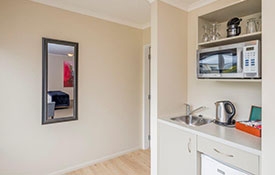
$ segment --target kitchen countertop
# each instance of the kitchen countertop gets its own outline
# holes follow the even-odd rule
[[[184,124],[181,124],[175,121],[170,120],[171,117],[176,117],[174,116],[166,116],[164,117],[160,117],[159,116],[158,121],[183,130],[212,140],[218,142],[222,143],[226,145],[234,147],[238,149],[242,150],[261,156],[261,138],[252,135],[236,129],[234,128],[227,127],[218,125],[214,123],[207,124],[200,126],[195,127]]]

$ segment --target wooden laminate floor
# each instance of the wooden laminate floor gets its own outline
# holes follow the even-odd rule
[[[88,167],[71,172],[65,175],[150,175],[150,150],[139,150],[134,152],[130,153],[124,155],[104,162],[98,163]]]

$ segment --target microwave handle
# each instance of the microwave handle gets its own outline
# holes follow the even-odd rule
[[[243,56],[243,48],[238,48],[237,51],[237,58],[241,58],[239,59],[238,60],[238,66],[239,64],[237,71],[238,72],[242,72],[243,70],[243,61],[244,63]]]
[[[241,65],[240,63],[241,66],[242,71],[244,67],[243,66],[244,61],[243,50],[241,50],[240,55],[241,61]]]

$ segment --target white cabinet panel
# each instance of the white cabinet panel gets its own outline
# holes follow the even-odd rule
[[[225,162],[232,165],[236,167],[238,167],[244,170],[258,175],[259,173],[259,157],[256,155],[237,149],[224,144],[213,141],[199,136],[198,139],[198,151],[199,151],[216,159],[220,161]]]
[[[196,160],[197,155],[196,146],[196,136],[194,135],[171,126],[158,122],[158,175],[196,175],[197,171],[196,170]]]
[[[226,166],[226,165],[219,162],[207,156],[202,154],[201,157],[202,162],[201,163],[201,175],[252,175],[247,173],[246,173],[240,170],[234,169],[232,167]]]

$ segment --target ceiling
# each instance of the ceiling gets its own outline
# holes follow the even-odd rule
[[[150,3],[156,0],[30,0],[32,1],[59,8],[90,16],[96,17],[102,19],[142,29],[146,28],[150,26]],[[207,4],[217,0],[160,0],[177,7],[186,11],[189,11]]]

